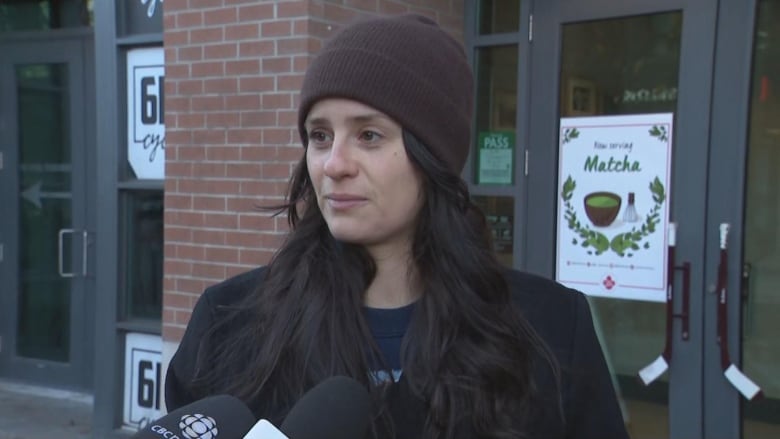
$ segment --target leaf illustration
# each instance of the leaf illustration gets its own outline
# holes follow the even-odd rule
[[[656,176],[654,180],[649,185],[650,190],[653,195],[653,199],[656,204],[662,204],[665,200],[665,190],[663,185],[659,178]]]
[[[564,144],[569,142],[572,139],[578,138],[580,133],[579,132],[576,127],[574,128],[568,128],[564,130],[563,141]]]
[[[570,174],[563,185],[562,197],[565,201],[569,201],[572,197],[573,192],[576,187],[576,182],[572,178]]]
[[[653,137],[657,137],[659,141],[666,142],[668,139],[666,126],[660,126],[654,125],[649,131],[649,135]]]

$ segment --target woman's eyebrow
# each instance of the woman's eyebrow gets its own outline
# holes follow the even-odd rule
[[[351,117],[349,119],[355,122],[363,123],[370,122],[374,121],[378,119],[384,120],[388,120],[388,117],[381,113],[369,113],[367,114],[363,114]]]
[[[304,123],[305,127],[308,128],[314,125],[315,126],[329,125],[329,119],[328,119],[324,117],[315,117],[313,118],[307,119]]]

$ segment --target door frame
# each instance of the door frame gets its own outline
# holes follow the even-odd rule
[[[705,258],[706,262],[705,275],[707,288],[704,293],[704,379],[705,401],[719,401],[715,404],[705,404],[704,419],[704,437],[718,439],[742,437],[742,410],[745,400],[724,377],[720,362],[720,348],[717,342],[717,309],[718,299],[715,288],[719,258],[719,223],[730,223],[727,297],[728,311],[728,345],[732,362],[741,367],[742,337],[742,300],[740,288],[745,228],[744,216],[747,163],[755,25],[757,6],[757,0],[719,1],[717,40],[717,51],[714,64],[714,72],[708,188]]]
[[[668,372],[669,386],[668,412],[670,437],[707,438],[703,424],[707,422],[705,383],[702,373],[705,357],[703,353],[705,315],[709,304],[700,292],[705,288],[707,262],[704,258],[705,240],[704,225],[707,218],[707,168],[701,157],[706,157],[710,147],[710,116],[717,17],[717,3],[710,0],[642,0],[630,2],[617,2],[606,0],[559,0],[555,1],[536,1],[533,6],[534,36],[531,52],[531,107],[535,110],[529,113],[529,172],[525,183],[528,188],[525,204],[536,207],[526,220],[529,231],[525,242],[526,270],[551,277],[555,274],[555,249],[557,214],[559,94],[562,48],[562,26],[571,23],[676,11],[683,13],[683,26],[681,34],[677,108],[675,112],[675,139],[672,178],[670,220],[679,224],[676,252],[678,262],[691,262],[690,339],[686,342],[682,341],[680,321],[675,321],[672,340],[674,356]],[[675,310],[681,310],[681,298],[675,297]]]
[[[14,70],[14,65],[26,63],[68,63],[70,152],[71,156],[71,228],[88,231],[94,231],[94,192],[89,182],[95,165],[93,155],[94,140],[93,75],[92,48],[93,42],[91,30],[62,30],[43,33],[28,33],[13,35],[4,35],[0,42],[4,56],[0,62],[3,102],[0,102],[4,121],[0,127],[7,142],[2,149],[5,155],[5,167],[0,173],[0,180],[6,189],[2,194],[9,208],[4,216],[3,230],[18,230],[18,217],[21,204],[18,176],[18,117]],[[16,354],[16,334],[19,281],[19,248],[18,235],[5,236],[5,259],[0,265],[4,284],[13,294],[2,294],[3,312],[3,348],[0,352],[0,376],[46,386],[86,391],[93,387],[92,378],[94,347],[93,325],[94,317],[94,253],[90,248],[95,236],[88,234],[86,243],[81,240],[81,233],[73,237],[71,256],[75,266],[66,268],[81,271],[82,244],[87,246],[87,276],[72,277],[70,283],[70,361],[66,363],[21,357]]]

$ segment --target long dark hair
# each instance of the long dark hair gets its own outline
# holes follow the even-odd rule
[[[418,218],[411,257],[422,283],[424,293],[417,303],[401,349],[403,373],[413,393],[425,401],[428,410],[422,438],[452,438],[464,419],[471,419],[477,437],[518,438],[534,391],[532,376],[535,357],[547,358],[537,336],[513,306],[503,270],[491,247],[484,216],[472,202],[465,183],[406,130],[403,137],[407,154],[423,176],[424,204]],[[375,434],[391,424],[386,407],[381,403],[384,387],[371,384],[368,371],[382,358],[362,315],[363,297],[377,270],[372,259],[363,247],[338,241],[331,235],[317,204],[304,157],[297,165],[290,182],[287,202],[284,206],[291,229],[286,241],[269,264],[263,283],[236,312],[223,321],[234,327],[239,320],[241,329],[227,334],[222,332],[228,325],[216,325],[205,338],[211,357],[199,359],[198,381],[204,388],[233,394],[258,408],[261,413],[287,407],[313,385],[332,375],[348,375],[370,388],[378,403]]]

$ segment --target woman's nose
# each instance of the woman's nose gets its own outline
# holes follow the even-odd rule
[[[339,179],[356,175],[358,167],[353,154],[352,148],[348,141],[335,137],[328,156],[324,164],[324,172],[327,177],[334,179]]]

